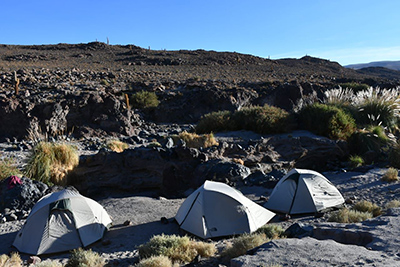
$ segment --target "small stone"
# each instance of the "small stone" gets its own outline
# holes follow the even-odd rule
[[[126,220],[123,224],[125,226],[130,226],[134,224],[130,221],[130,220]]]

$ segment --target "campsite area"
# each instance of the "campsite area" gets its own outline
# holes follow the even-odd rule
[[[353,70],[344,68],[335,62],[306,56],[300,59],[270,60],[243,54],[208,51],[158,51],[132,46],[123,46],[94,42],[74,45],[64,44],[36,46],[0,46],[0,132],[1,162],[8,172],[0,181],[0,256],[17,250],[12,245],[34,205],[42,196],[73,186],[81,195],[99,203],[112,219],[112,226],[102,239],[83,248],[97,252],[107,266],[140,266],[144,256],[138,251],[155,236],[189,235],[192,240],[212,249],[212,255],[203,256],[191,247],[191,260],[175,261],[175,265],[186,266],[396,266],[400,265],[398,234],[400,229],[400,186],[398,175],[400,156],[398,123],[400,72],[383,69]],[[271,218],[261,232],[250,226],[247,234],[231,232],[216,238],[205,234],[203,239],[180,228],[175,218],[181,205],[209,181],[224,184],[217,191],[227,191],[226,186],[236,189],[249,199],[228,207],[247,218],[251,218],[250,205],[258,205],[255,214],[267,206],[273,190],[294,169],[319,172],[326,181],[309,174],[307,181],[300,182],[301,175],[290,178],[281,196],[294,199],[285,203],[288,212],[281,212]],[[220,227],[207,227],[211,220],[228,213],[228,208],[207,218],[206,212],[231,199],[205,203],[191,202],[187,210],[197,210],[200,220],[194,225],[203,227],[204,232],[221,231]],[[68,265],[72,251],[39,255],[42,261],[51,260],[53,264]],[[55,148],[49,164],[37,155]],[[239,254],[228,254],[227,249],[246,242]],[[58,202],[51,208],[57,211],[70,211],[65,203]],[[372,98],[382,110],[366,109]],[[31,260],[29,253],[19,253],[25,265]],[[184,228],[189,212],[179,219]],[[228,221],[223,230],[236,229]],[[315,210],[302,210],[312,202]],[[272,207],[279,204],[285,202],[278,199]],[[30,266],[41,266],[38,261]]]

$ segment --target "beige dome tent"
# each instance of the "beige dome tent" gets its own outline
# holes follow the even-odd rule
[[[43,197],[35,204],[24,225],[17,235],[13,244],[20,252],[36,255],[53,253],[72,250],[81,247],[85,247],[102,238],[106,230],[111,224],[111,219],[105,210],[100,204],[93,200],[83,196],[73,189],[65,189],[61,191],[49,194]]]
[[[330,208],[338,207],[344,204],[344,200],[341,194],[335,186],[325,177],[321,174],[312,170],[298,169],[293,169],[281,178],[273,190],[268,201],[264,206],[271,210],[287,214],[301,214],[321,212]]]
[[[206,181],[203,185],[192,193],[182,204],[175,217],[176,220],[182,229],[201,238],[211,238],[253,232],[271,220],[276,214],[266,209],[247,198],[240,192],[233,188],[223,183],[218,182]]]

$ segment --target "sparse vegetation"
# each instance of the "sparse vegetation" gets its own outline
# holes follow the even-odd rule
[[[144,91],[140,91],[140,92],[135,93],[131,96],[131,100],[130,102],[132,106],[132,107],[140,109],[149,108],[154,108],[158,106],[159,105],[159,101],[157,95],[153,92]]]
[[[7,158],[5,158],[0,160],[0,181],[7,178],[12,175],[14,175],[21,176],[21,172],[15,165],[15,163],[13,159]]]
[[[399,180],[398,174],[398,170],[396,168],[390,167],[385,173],[382,177],[381,180],[387,182],[395,182]]]
[[[316,134],[328,137],[332,139],[340,139],[345,140],[351,136],[356,129],[356,125],[354,120],[351,115],[350,115],[343,110],[337,107],[319,103],[315,103],[304,108],[299,112],[299,118],[300,124],[305,129],[310,131]]]
[[[124,151],[125,149],[129,148],[129,145],[126,143],[119,140],[109,140],[106,145],[108,149],[109,149],[115,152],[120,153]]]
[[[216,251],[215,245],[211,243],[197,242],[186,236],[181,237],[174,235],[165,235],[163,234],[154,236],[146,243],[140,246],[139,247],[139,254],[141,258],[149,258],[153,256],[165,256],[169,258],[173,263],[186,263],[190,262],[198,255],[205,257],[209,257],[213,255]]]
[[[47,259],[47,260],[37,263],[33,265],[29,265],[32,267],[63,267],[62,263],[58,262],[59,261],[53,260]]]
[[[82,248],[78,248],[73,250],[71,255],[65,267],[102,267],[106,265],[105,259],[101,257],[98,253],[92,251],[91,249],[87,250],[83,250]]]
[[[356,93],[359,91],[367,90],[370,86],[368,84],[353,82],[349,82],[347,83],[343,83],[339,85],[343,88],[352,90],[355,94]]]
[[[349,157],[350,165],[353,169],[354,168],[362,166],[364,163],[364,161],[362,157],[358,155],[352,155]]]
[[[72,169],[78,165],[79,161],[79,156],[75,147],[71,145],[60,143],[40,142],[32,150],[25,172],[28,177],[49,184],[66,185],[66,176]]]
[[[215,139],[213,134],[212,133],[199,135],[195,133],[189,133],[185,131],[181,132],[178,136],[172,136],[173,139],[181,139],[185,142],[187,147],[199,148],[201,147],[205,148],[218,145],[218,143]]]
[[[395,168],[400,168],[400,144],[398,143],[397,143],[390,148],[388,158],[390,166],[394,167]]]
[[[137,267],[171,267],[180,266],[177,264],[173,264],[171,260],[168,257],[164,256],[151,256],[151,257],[141,260],[137,265]]]
[[[276,224],[266,224],[258,229],[256,232],[257,233],[261,233],[265,234],[268,239],[275,239],[283,237],[283,233],[285,232],[281,226]]]
[[[0,255],[0,267],[22,267],[23,265],[23,263],[18,253],[11,253],[11,256],[9,256],[5,254]]]
[[[219,132],[226,131],[233,129],[230,122],[231,120],[231,115],[232,115],[230,111],[217,111],[219,112],[214,112],[204,115],[198,123],[196,127],[196,132],[200,134],[203,133]]]
[[[358,202],[353,206],[354,211],[355,210],[361,212],[368,212],[372,214],[374,218],[375,217],[378,216],[382,214],[382,209],[377,205],[369,201],[363,200]]]
[[[329,217],[328,221],[332,222],[347,223],[356,223],[361,222],[367,219],[373,218],[373,214],[369,212],[362,212],[345,208],[344,208],[335,212]]]
[[[268,242],[268,240],[265,234],[263,233],[254,233],[250,234],[244,234],[238,237],[234,238],[231,244],[230,244],[223,250],[221,255],[223,258],[230,259],[246,254],[247,251]]]
[[[398,200],[391,200],[393,201],[389,201],[385,206],[386,209],[395,208],[396,208],[400,207],[400,201]]]

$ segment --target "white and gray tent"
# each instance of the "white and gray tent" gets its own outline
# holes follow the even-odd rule
[[[103,207],[97,202],[81,195],[75,189],[65,189],[60,191],[49,194],[41,198],[33,207],[24,225],[17,235],[13,244],[20,252],[35,255],[39,255],[67,251],[81,247],[85,247],[101,239],[105,232],[112,222],[109,216]]]
[[[203,185],[193,192],[182,204],[175,217],[176,220],[182,229],[199,237],[204,239],[246,233],[251,233],[271,220],[276,214],[251,201],[240,192],[233,188],[223,183],[210,181],[206,181]]]
[[[335,186],[325,177],[321,174],[312,170],[300,169],[293,169],[280,179],[271,194],[268,201],[264,206],[269,209],[278,212],[288,214],[302,214],[323,212],[325,210],[342,206],[344,204],[344,200],[341,194]]]

